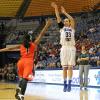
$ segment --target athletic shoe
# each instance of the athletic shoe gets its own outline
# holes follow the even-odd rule
[[[64,84],[64,88],[63,91],[66,92],[67,90],[67,84]]]
[[[67,91],[70,92],[71,90],[71,80],[69,80],[68,83],[68,87]]]
[[[24,95],[23,95],[19,93],[18,96],[18,98],[16,99],[20,100],[24,100]]]
[[[21,92],[21,88],[18,87],[16,90],[15,98],[18,99],[18,94]]]
[[[70,92],[71,90],[71,84],[68,84],[68,88],[67,91]]]

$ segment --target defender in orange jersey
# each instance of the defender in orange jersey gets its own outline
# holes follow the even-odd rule
[[[14,47],[1,49],[0,52],[13,50],[14,49],[19,49],[20,47],[20,54],[21,56],[17,64],[18,70],[18,75],[20,80],[19,81],[19,85],[17,89],[16,90],[15,98],[19,100],[24,100],[24,96],[26,89],[28,80],[32,80],[33,76],[32,72],[34,64],[34,54],[36,47],[39,43],[41,38],[44,34],[47,29],[50,25],[51,24],[51,20],[49,18],[46,22],[46,24],[35,41],[33,42],[32,43],[31,36],[28,34],[27,34],[24,36],[23,43],[20,45]]]
[[[36,44],[31,42],[29,42],[30,47],[26,48],[24,45],[26,44],[23,45],[23,43],[20,47],[20,53],[21,57],[17,64],[18,69],[18,73],[19,77],[22,77],[28,80],[32,80],[33,76],[32,78],[32,72],[34,65],[33,58],[34,60],[34,54],[36,46]],[[29,37],[29,41],[32,41],[30,39],[30,35],[26,35],[25,38],[28,37]]]

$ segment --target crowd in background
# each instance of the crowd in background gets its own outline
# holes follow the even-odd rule
[[[44,45],[40,45],[39,47],[37,61],[36,67],[39,69],[45,69],[45,67],[48,68],[52,69],[57,68],[61,68],[60,62],[60,58],[59,54],[60,50],[60,45],[56,44],[57,43],[53,44],[49,43],[46,42]],[[89,53],[90,56],[89,63],[91,66],[92,67],[100,67],[100,45],[99,41],[97,44],[90,44],[88,38],[87,40],[86,38],[84,43],[87,48],[86,48],[88,53]],[[80,45],[78,42],[77,46],[78,44],[77,49],[77,56],[80,54],[81,47],[82,43],[80,41]],[[76,56],[76,61],[77,59],[77,58]],[[78,65],[77,62],[76,65]]]
[[[81,18],[79,17],[75,17],[77,25],[75,26],[77,27],[76,32],[76,45],[77,51],[76,60],[77,62],[77,58],[80,53],[82,44],[84,44],[86,47],[86,49],[89,54],[89,63],[91,66],[91,68],[100,68],[100,20],[98,19],[100,15],[98,13],[94,19],[94,17],[89,15],[89,18],[85,18],[87,17],[85,16],[81,16]],[[59,43],[59,33],[57,24],[55,20],[56,19],[52,19],[54,20],[52,25],[48,30],[42,40],[40,44],[37,49],[37,53],[35,61],[35,67],[38,69],[60,69],[62,68],[60,62],[60,56],[59,54],[61,46]],[[15,63],[12,62],[12,64],[6,64],[2,67],[0,67],[0,79],[4,79],[9,80],[11,81],[16,79],[17,71]],[[24,32],[25,33],[29,31],[27,30],[18,30],[18,27],[17,30],[13,30],[9,36],[8,35],[4,43],[5,44],[9,44],[20,43],[23,37]],[[36,33],[37,31],[35,30],[39,30],[40,26],[38,22],[36,20],[36,23],[34,25],[32,24],[34,28],[34,31],[32,28],[32,31]],[[75,69],[78,69],[78,63],[76,63]],[[18,24],[23,26],[25,23],[22,25],[23,24]],[[88,19],[88,21],[86,20]],[[20,27],[21,29],[21,26]],[[9,60],[9,57],[8,58]]]
[[[16,76],[17,78],[17,72],[16,65],[13,63],[9,63],[11,64],[6,64],[1,68],[0,69],[0,80],[4,82],[5,80],[8,81],[17,81],[16,78],[17,80]]]

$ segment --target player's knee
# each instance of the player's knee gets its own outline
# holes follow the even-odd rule
[[[72,70],[72,67],[68,67],[68,70]]]
[[[68,70],[68,67],[63,67],[63,70]]]

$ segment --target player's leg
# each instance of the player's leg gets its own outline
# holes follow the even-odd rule
[[[16,90],[17,99],[20,100],[24,100],[24,96],[26,89],[28,80],[25,78],[20,78],[19,85],[19,86]]]
[[[29,60],[25,61],[24,62],[24,66],[23,64],[24,68],[23,75],[21,82],[21,86],[19,87],[21,87],[21,91],[18,95],[18,96],[20,99],[18,100],[22,99],[23,100],[24,98],[25,93],[27,86],[28,80],[29,80],[33,79],[29,76],[32,75],[33,61]]]
[[[67,58],[68,62],[68,92],[72,91],[71,90],[71,85],[73,73],[73,67],[75,66],[76,56],[76,48],[74,47],[69,47],[67,51],[68,53],[68,60]]]
[[[67,68],[68,70],[67,65],[67,57],[66,59],[67,55],[67,52],[66,47],[62,47],[61,49],[60,56],[61,64],[63,69],[63,73],[64,85],[63,91],[66,92],[67,90]]]
[[[70,93],[71,89],[71,85],[73,73],[73,66],[68,66],[68,90]]]
[[[67,90],[67,67],[63,67],[63,75],[64,83],[64,87],[63,91],[66,92]]]
[[[23,82],[23,78],[20,78],[19,85],[16,89],[16,91],[15,98],[19,100],[24,100],[24,97],[21,92],[22,90],[22,86],[24,85]]]
[[[21,86],[21,89],[19,93],[18,94],[18,98],[16,99],[20,100],[24,100],[24,96],[26,89],[28,80],[24,78],[22,78],[20,86],[21,85],[20,88]]]
[[[22,80],[23,74],[23,63],[20,59],[17,64],[18,73],[19,79],[18,88],[17,86],[16,91],[15,98],[18,99],[18,95],[21,91]]]

